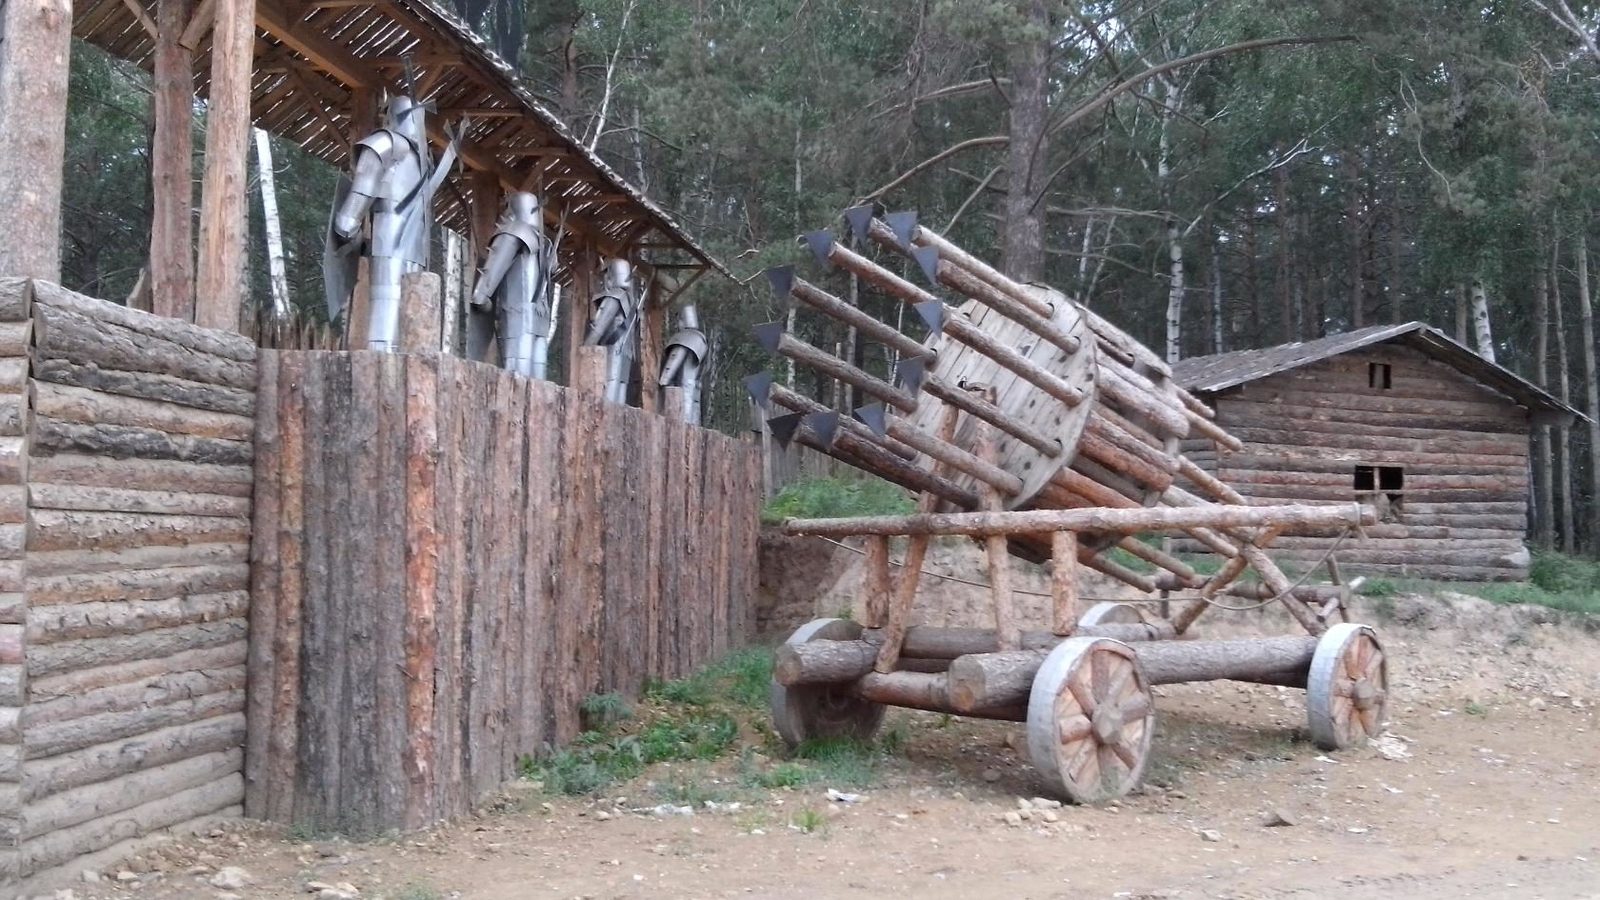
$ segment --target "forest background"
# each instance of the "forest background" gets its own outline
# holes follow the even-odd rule
[[[710,424],[737,431],[751,423],[739,377],[775,365],[748,337],[751,325],[788,315],[759,274],[768,265],[804,261],[797,234],[836,224],[843,208],[865,200],[919,212],[921,222],[1022,277],[1067,290],[1170,358],[1260,347],[1392,322],[1427,321],[1600,419],[1589,261],[1600,191],[1600,49],[1593,40],[1600,6],[1559,0],[1319,0],[1290,4],[1260,0],[537,0],[444,0],[519,70],[530,89],[620,172],[646,190],[745,281],[708,280],[692,292],[715,345],[706,411]],[[149,247],[151,94],[146,74],[80,43],[74,45],[63,235],[65,283],[90,295],[122,299],[136,286]],[[1600,552],[1600,424],[1535,431],[1535,541]],[[269,190],[283,231],[284,297],[301,318],[322,317],[321,252],[335,172],[274,139]],[[804,337],[882,375],[892,361],[825,319],[801,314],[790,325]],[[252,187],[251,300],[263,312],[273,308],[260,177]],[[852,400],[806,373],[777,370],[800,390],[842,409]],[[917,331],[890,299],[863,291],[853,296],[873,315]]]

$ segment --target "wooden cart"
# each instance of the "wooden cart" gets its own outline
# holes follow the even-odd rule
[[[846,214],[858,240],[910,257],[930,282],[959,301],[956,307],[821,231],[806,237],[819,262],[843,268],[867,285],[913,305],[931,334],[917,341],[782,267],[768,273],[775,290],[843,323],[901,355],[893,384],[787,334],[779,323],[757,328],[757,337],[771,350],[878,400],[846,419],[760,375],[749,381],[758,402],[789,411],[768,421],[778,438],[796,440],[920,493],[915,515],[786,522],[788,534],[865,538],[866,576],[852,620],[820,619],[800,628],[779,650],[771,695],[776,728],[790,745],[819,737],[872,735],[888,705],[1027,722],[1031,759],[1061,796],[1084,803],[1121,796],[1137,784],[1149,756],[1154,711],[1151,688],[1158,684],[1226,679],[1306,688],[1312,738],[1324,749],[1340,749],[1379,733],[1387,692],[1386,661],[1374,629],[1343,621],[1345,588],[1330,553],[1331,586],[1291,582],[1264,551],[1280,533],[1353,531],[1375,522],[1375,511],[1357,504],[1255,506],[1186,455],[1186,449],[1240,450],[1203,404],[1173,383],[1167,365],[1132,338],[1055,290],[1017,283],[900,213],[881,220],[862,207]],[[911,614],[930,538],[967,535],[985,546],[994,618],[993,629],[942,629],[911,625]],[[1179,640],[1220,597],[1284,605],[1306,635],[1246,640]],[[1052,620],[1028,631],[1014,614],[1011,556],[1051,563]],[[1080,609],[1076,580],[1082,564],[1162,601],[1156,615],[1112,604]],[[1142,536],[1177,535],[1222,558],[1209,576]],[[1143,574],[1108,557],[1118,547],[1156,568]],[[899,578],[890,569],[890,538],[905,539]],[[1251,569],[1259,581],[1239,581]]]

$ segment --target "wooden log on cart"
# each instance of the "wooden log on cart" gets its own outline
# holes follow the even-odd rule
[[[1148,682],[1153,685],[1203,681],[1230,680],[1304,688],[1319,639],[1311,636],[1282,637],[1233,640],[1151,642],[1131,645]],[[966,655],[953,661],[947,674],[950,709],[959,712],[1025,703],[1046,653],[1038,651],[1014,651]]]
[[[827,519],[790,519],[782,525],[785,534],[842,537],[862,535],[964,535],[977,537],[1062,531],[1103,531],[1125,533],[1211,527],[1236,528],[1278,526],[1285,528],[1348,526],[1376,524],[1376,512],[1370,507],[1352,503],[1335,506],[1288,505],[1260,507],[1220,505],[1181,507],[1055,509],[962,513],[928,513],[899,516],[876,516]]]
[[[855,696],[877,704],[939,712],[949,712],[951,708],[947,687],[947,676],[943,673],[927,673],[907,671],[898,671],[889,673],[870,672],[855,682],[851,689]],[[974,717],[1013,721],[1024,721],[1026,717],[1026,701],[999,707],[969,710],[966,714]]]

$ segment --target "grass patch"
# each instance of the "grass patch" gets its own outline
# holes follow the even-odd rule
[[[1488,714],[1488,709],[1484,706],[1474,701],[1468,701],[1464,706],[1464,711],[1467,715],[1481,717],[1486,717]]]
[[[914,504],[909,494],[898,486],[878,478],[818,478],[796,482],[784,487],[762,510],[761,519],[764,524],[777,524],[788,518],[815,518],[907,514],[914,510]]]
[[[714,760],[738,744],[742,721],[764,716],[772,661],[770,649],[752,648],[738,651],[687,678],[649,685],[639,709],[617,694],[601,694],[586,698],[581,709],[586,730],[564,749],[543,758],[523,757],[519,766],[522,776],[542,782],[547,793],[589,795],[641,775],[647,767],[661,762]],[[677,793],[687,796],[691,788],[683,785]]]
[[[394,900],[442,900],[444,895],[441,891],[430,884],[422,882],[411,882],[401,887],[393,894]]]
[[[1581,559],[1553,551],[1534,551],[1528,582],[1459,583],[1405,579],[1373,579],[1363,584],[1360,593],[1383,600],[1402,591],[1427,594],[1443,590],[1467,594],[1505,605],[1536,605],[1562,611],[1600,617],[1600,561]]]

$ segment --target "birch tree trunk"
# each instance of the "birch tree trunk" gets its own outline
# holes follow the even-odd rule
[[[1224,304],[1223,281],[1219,244],[1213,231],[1213,239],[1211,245],[1211,270],[1212,280],[1210,297],[1212,314],[1212,342],[1211,353],[1218,354],[1224,352]]]
[[[1553,543],[1551,440],[1550,428],[1545,425],[1535,425],[1533,432],[1535,451],[1533,460],[1535,480],[1534,513],[1534,536],[1538,547],[1549,548]],[[1548,354],[1549,324],[1547,275],[1541,262],[1534,296],[1535,338],[1534,381],[1541,389],[1548,385]],[[1481,289],[1479,283],[1474,282],[1474,314],[1476,318],[1477,297]]]
[[[1563,552],[1574,553],[1575,547],[1570,424],[1555,425],[1555,470],[1556,491],[1559,510],[1559,539]],[[1550,284],[1550,298],[1553,328],[1556,344],[1556,363],[1555,380],[1557,396],[1565,403],[1570,402],[1569,361],[1560,287],[1559,244],[1557,239],[1553,244]]]
[[[1028,34],[1013,46],[1011,64],[1012,85],[1008,121],[1008,181],[1004,204],[1003,268],[1007,274],[1018,281],[1036,281],[1042,277],[1045,262],[1044,235],[1046,204],[1040,199],[1047,176],[1048,142],[1048,63],[1053,36],[1046,0],[1029,0],[1025,13]]]
[[[257,160],[258,176],[264,219],[268,263],[269,285],[273,318],[278,321],[285,321],[291,316],[286,271],[286,263],[275,184],[275,175],[269,136],[264,129],[252,128]]]
[[[1465,284],[1458,282],[1455,289],[1456,309],[1454,339],[1465,346],[1471,347],[1471,339],[1469,335],[1469,308],[1467,290]]]
[[[441,352],[447,355],[455,355],[463,308],[464,273],[463,256],[463,238],[452,229],[443,229],[444,257],[441,342]]]
[[[1488,304],[1485,289],[1481,278],[1475,278],[1472,283],[1471,296],[1471,312],[1477,343],[1478,355],[1490,362],[1495,362],[1495,354],[1492,338]]]
[[[1181,101],[1175,82],[1163,78],[1165,102],[1162,112],[1158,161],[1158,176],[1164,205],[1167,210],[1166,234],[1169,262],[1169,289],[1166,316],[1166,361],[1177,362],[1182,357],[1182,324],[1185,283],[1185,272],[1181,231],[1173,210],[1174,196],[1171,174],[1171,124]]]
[[[1589,514],[1588,545],[1591,553],[1600,552],[1600,373],[1597,373],[1594,322],[1588,268],[1586,230],[1587,222],[1577,228],[1577,245],[1575,249],[1577,260],[1584,379],[1587,397],[1590,475],[1591,484]]]

